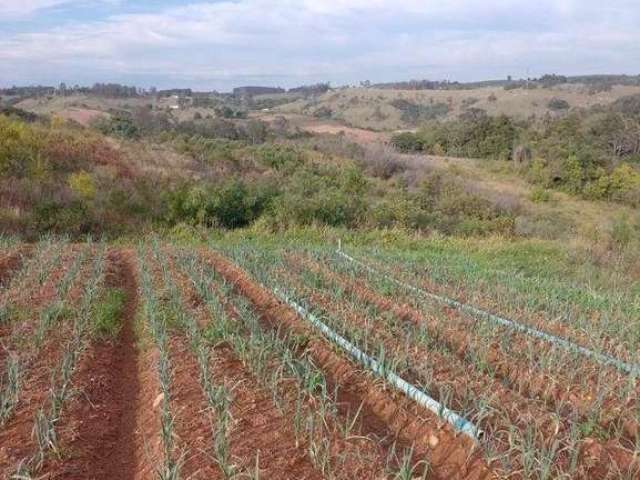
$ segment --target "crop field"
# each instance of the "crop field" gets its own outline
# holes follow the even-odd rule
[[[514,270],[441,251],[422,252],[263,244],[256,242],[170,243],[154,237],[133,245],[46,238],[28,245],[0,237],[0,478],[13,479],[560,479],[640,479],[640,305],[637,288],[586,275],[593,283],[558,281],[559,276]]]

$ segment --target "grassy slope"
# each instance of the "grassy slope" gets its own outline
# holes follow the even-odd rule
[[[601,202],[584,201],[558,192],[552,193],[550,201],[536,204],[530,200],[533,189],[509,164],[469,159],[417,156],[404,156],[417,172],[423,172],[434,169],[443,170],[446,174],[456,176],[474,190],[478,190],[493,200],[518,203],[522,206],[519,222],[519,231],[526,236],[571,240],[583,244],[607,238],[616,219],[622,216],[634,217],[635,212],[627,207]],[[338,102],[333,97],[348,98],[355,96],[366,98],[369,105],[382,105],[393,98],[404,97],[412,101],[451,96],[456,101],[472,96],[482,98],[493,90],[498,98],[495,108],[511,109],[510,99],[524,95],[532,97],[564,95],[581,101],[585,105],[599,102],[606,103],[621,95],[640,90],[635,87],[615,87],[612,91],[590,96],[580,92],[575,85],[566,90],[558,89],[519,90],[507,91],[500,89],[481,89],[474,91],[421,91],[417,92],[363,89],[353,89],[330,92],[321,97],[321,102]],[[111,145],[128,159],[130,165],[134,165],[138,171],[166,178],[200,177],[204,172],[193,160],[177,153],[163,145],[152,144],[146,141],[134,142],[109,139]],[[41,113],[57,113],[83,105],[98,110],[122,107],[135,108],[148,100],[112,100],[84,96],[25,99],[18,107]],[[291,119],[291,124],[312,131],[333,133],[337,129],[336,122],[320,121],[309,117],[294,115]],[[385,140],[385,135],[368,132],[373,136],[364,138],[357,129],[352,135],[346,134],[350,140],[368,144]],[[528,114],[534,113],[534,109],[523,104]],[[187,109],[179,114],[187,116],[191,109]]]
[[[640,87],[624,86],[616,86],[611,91],[590,95],[580,85],[569,85],[546,89],[539,88],[532,90],[518,89],[506,91],[502,88],[486,88],[467,90],[406,91],[353,88],[327,92],[315,101],[301,100],[276,108],[278,112],[311,114],[321,107],[327,107],[334,112],[334,118],[341,120],[352,126],[377,130],[391,130],[404,129],[412,127],[401,120],[401,112],[390,104],[393,100],[402,99],[422,105],[433,103],[446,103],[450,105],[449,117],[454,118],[464,111],[463,100],[476,97],[477,101],[471,107],[485,109],[489,115],[507,114],[517,119],[525,119],[532,115],[540,117],[550,112],[546,106],[551,98],[560,98],[565,100],[573,107],[588,107],[598,104],[608,104],[623,96],[639,93]],[[487,98],[492,94],[496,96],[496,101],[492,102]],[[375,115],[377,107],[382,115]]]

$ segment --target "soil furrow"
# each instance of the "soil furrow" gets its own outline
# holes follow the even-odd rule
[[[485,398],[490,409],[487,417],[483,419],[481,426],[485,432],[496,440],[496,448],[507,456],[510,452],[510,443],[514,440],[509,431],[510,424],[524,431],[531,427],[544,435],[536,443],[539,448],[545,448],[545,444],[555,440],[559,441],[566,449],[558,454],[555,464],[566,469],[571,461],[569,457],[575,447],[581,450],[574,474],[575,478],[596,478],[629,466],[632,455],[619,450],[616,455],[602,455],[592,456],[593,452],[603,452],[604,442],[593,438],[588,443],[580,442],[571,445],[570,426],[540,404],[521,397],[490,378],[482,378],[460,365],[456,358],[449,359],[436,352],[416,351],[412,349],[411,358],[417,369],[408,372],[408,379],[418,382],[424,380],[419,376],[420,365],[432,365],[436,366],[429,374],[429,378],[436,384],[450,388],[453,393],[450,401],[456,409],[463,408],[466,398],[471,394],[476,398]],[[381,330],[384,339],[385,351],[403,354],[402,337],[398,338],[393,332]],[[309,296],[310,301],[333,315],[343,315],[327,297],[316,293]],[[367,328],[367,322],[352,313],[344,317],[355,327]],[[438,389],[434,389],[435,393],[434,397],[439,400]],[[518,462],[517,456],[513,461]]]
[[[23,246],[14,251],[0,256],[0,289],[5,288],[10,281],[12,277],[22,266],[26,257],[30,256],[32,249],[28,246]]]
[[[177,450],[182,454],[181,477],[192,480],[222,479],[221,471],[214,461],[212,443],[215,418],[209,408],[199,381],[200,375],[199,367],[183,335],[172,334],[169,343],[169,353],[172,366],[172,380],[171,411],[175,413],[175,422],[174,426],[177,439]]]
[[[212,369],[217,382],[222,382],[230,392],[232,400],[230,407],[232,423],[228,434],[232,457],[242,472],[255,472],[257,462],[260,478],[318,480],[323,478],[321,474],[315,470],[303,448],[296,444],[291,419],[282,415],[273,404],[271,394],[256,385],[256,380],[228,346],[223,345],[215,349],[212,361]]]
[[[37,331],[40,318],[46,308],[54,305],[56,300],[65,300],[67,305],[72,305],[81,294],[82,278],[88,272],[79,271],[73,281],[66,298],[60,299],[58,287],[60,282],[71,266],[74,251],[66,252],[58,267],[50,273],[42,285],[32,290],[23,287],[20,291],[16,291],[12,288],[7,293],[7,302],[10,307],[10,319],[7,324],[0,326],[0,379],[5,373],[5,368],[10,355],[20,360],[24,371],[28,373],[30,364],[42,351],[36,348],[33,338]],[[53,325],[49,325],[47,331],[41,332],[45,335],[41,340],[48,341],[47,336]],[[63,317],[65,312],[59,312]]]
[[[36,413],[39,408],[45,407],[48,399],[53,365],[59,365],[62,359],[64,339],[70,333],[68,329],[62,329],[49,338],[39,350],[37,358],[30,363],[28,372],[22,380],[19,401],[11,416],[5,425],[0,428],[0,478],[10,478],[14,474],[19,463],[30,458],[36,447],[32,438],[32,430]]]
[[[355,411],[362,406],[363,430],[390,444],[395,441],[414,447],[418,455],[428,459],[434,475],[440,478],[487,478],[493,475],[466,439],[455,436],[449,427],[442,424],[438,419],[416,407],[413,403],[382,388],[364,375],[342,356],[337,355],[325,341],[316,339],[314,334],[289,307],[282,304],[271,294],[255,283],[240,269],[216,253],[204,251],[204,258],[228,281],[233,284],[235,289],[249,299],[264,320],[274,328],[284,327],[300,334],[309,336],[308,351],[334,385],[340,385],[338,401]]]
[[[52,376],[62,361],[66,339],[71,336],[71,325],[67,322],[58,323],[55,328],[51,325],[46,332],[41,345],[37,347],[32,338],[37,329],[38,315],[43,306],[56,298],[56,285],[69,267],[70,255],[65,255],[65,259],[35,294],[28,318],[12,326],[10,342],[2,347],[0,358],[4,364],[7,356],[12,355],[19,359],[22,374],[19,381],[18,402],[10,412],[5,425],[0,428],[0,471],[9,479],[21,462],[30,458],[36,447],[32,432],[36,412],[41,408],[46,408],[49,399]],[[88,272],[81,271],[74,280],[65,300],[69,306],[75,304],[81,296],[83,280]]]
[[[80,393],[72,399],[59,424],[59,435],[64,457],[45,466],[44,471],[48,478],[76,480],[87,479],[124,479],[145,478],[147,472],[144,441],[138,429],[145,411],[150,411],[149,405],[142,405],[141,371],[133,325],[138,305],[138,298],[134,270],[130,253],[113,250],[108,253],[106,283],[107,288],[120,288],[125,296],[125,302],[119,318],[120,328],[117,338],[110,340],[94,340],[83,355],[73,379],[73,386]],[[152,395],[148,395],[147,402],[153,402]],[[137,476],[140,471],[144,475]]]
[[[258,469],[260,478],[305,479],[321,480],[323,478],[311,463],[303,444],[296,444],[295,435],[290,422],[273,404],[273,399],[271,394],[259,386],[257,380],[237,357],[228,345],[223,344],[212,350],[210,361],[210,370],[214,384],[224,385],[231,394],[230,414],[233,422],[228,435],[233,463],[240,472],[253,472]],[[168,264],[175,281],[181,291],[181,295],[184,306],[194,317],[200,329],[206,328],[209,322],[215,322],[187,276],[177,268],[172,257],[168,255]],[[193,364],[191,378],[196,379],[199,371],[191,358]],[[193,412],[188,418],[205,418],[203,412]],[[208,439],[211,446],[213,439],[210,424],[208,429],[200,429],[209,433]],[[201,478],[218,478],[211,476],[206,476]],[[203,409],[207,405],[201,402]],[[182,474],[186,474],[185,467]]]
[[[513,356],[506,357],[496,345],[484,345],[488,351],[481,359],[492,367],[493,375],[514,391],[525,397],[543,400],[551,410],[556,410],[562,405],[562,413],[567,417],[584,417],[589,414],[593,404],[595,387],[587,388],[549,378],[545,375],[533,371],[529,365],[524,365]],[[383,311],[388,311],[402,320],[424,325],[454,353],[463,361],[474,348],[471,334],[459,328],[455,328],[452,322],[448,322],[446,330],[440,322],[434,321],[408,305],[399,305],[392,300],[376,293],[360,281],[347,278],[330,270],[307,258],[297,258],[298,262],[334,281],[344,289]],[[625,406],[615,399],[607,398],[600,407],[603,414],[600,423],[605,430],[611,425],[617,422],[623,425],[625,435],[631,447],[639,432],[638,423],[632,413],[634,399],[630,398]],[[445,309],[451,315],[460,315],[457,311]],[[541,344],[540,349],[548,348]]]

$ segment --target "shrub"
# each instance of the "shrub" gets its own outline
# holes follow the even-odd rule
[[[84,171],[69,174],[68,181],[69,186],[74,193],[84,200],[94,200],[96,193],[96,188],[92,176],[88,173]]]
[[[90,213],[85,204],[79,201],[74,201],[67,203],[57,200],[47,199],[38,204],[34,205],[32,214],[33,220],[33,226],[37,232],[64,234],[75,236],[83,235],[92,232],[94,225]]]
[[[216,218],[220,225],[226,228],[232,229],[247,226],[258,217],[264,207],[265,199],[261,198],[249,191],[245,184],[239,181],[234,181],[224,186],[214,194],[209,210],[212,216]]]
[[[268,132],[268,128],[265,122],[253,119],[248,121],[244,129],[244,134],[250,142],[254,145],[264,143],[267,138]]]
[[[640,94],[635,94],[622,97],[616,100],[612,105],[612,109],[625,115],[630,116],[640,116]]]
[[[0,115],[0,174],[19,176],[27,174],[34,164],[38,163],[42,158],[41,152],[44,145],[44,136],[30,126],[21,122],[11,120],[4,116]]]
[[[491,117],[486,116],[439,123],[435,122],[427,125],[419,131],[417,135],[421,142],[423,150],[430,153],[442,155],[443,151],[450,155],[480,158],[509,159],[518,134],[516,127],[508,117],[503,116]]]
[[[195,121],[184,121],[179,123],[175,128],[177,132],[185,134],[189,136],[198,136],[209,139],[218,139],[239,140],[246,137],[243,131],[240,131],[233,122],[219,118],[206,118],[206,119]]]
[[[404,172],[407,168],[403,160],[394,152],[391,149],[383,147],[374,147],[365,149],[365,154],[359,163],[364,168],[373,176],[379,178],[388,179],[397,174]]]
[[[417,152],[423,150],[423,143],[421,139],[416,134],[409,132],[403,132],[393,136],[391,140],[391,145],[399,151],[404,153]]]
[[[432,148],[431,151],[432,155],[437,156],[446,156],[447,153],[443,146],[439,143],[435,143]]]
[[[618,248],[625,248],[637,234],[637,226],[632,225],[627,215],[617,217],[612,226],[611,237],[613,241]]]
[[[391,105],[402,112],[401,120],[411,125],[415,125],[421,122],[433,120],[446,115],[449,111],[449,107],[448,104],[440,102],[426,105],[418,104],[402,99],[396,99],[391,102]]]
[[[267,206],[274,193],[271,189],[254,185],[251,189],[239,180],[231,180],[223,184],[216,186],[188,185],[177,188],[168,194],[165,200],[167,213],[167,220],[174,225],[183,222],[208,226],[219,226],[230,229],[245,227],[258,218]]]
[[[564,162],[562,166],[562,175],[561,179],[564,187],[569,193],[581,193],[584,182],[585,173],[581,163],[576,155],[570,155]]]
[[[11,106],[6,107],[0,107],[0,115],[4,115],[30,123],[36,122],[39,118],[37,114],[18,108]]]
[[[316,118],[321,119],[330,119],[332,118],[334,113],[333,110],[326,106],[322,106],[314,111],[312,115]]]
[[[138,127],[134,123],[133,119],[128,116],[120,115],[115,115],[108,119],[103,119],[99,120],[95,123],[95,127],[103,134],[129,139],[138,138],[140,134]]]
[[[551,193],[547,190],[541,187],[535,187],[531,192],[529,196],[530,200],[535,203],[543,203],[551,201]]]
[[[570,105],[566,100],[558,98],[553,98],[548,102],[547,106],[550,110],[555,111],[564,111],[569,109]]]
[[[326,166],[321,168],[310,166],[298,170],[289,178],[281,194],[275,197],[272,210],[275,219],[280,226],[321,224],[333,226],[344,226],[355,227],[363,220],[367,209],[365,196],[368,186],[359,170],[354,168],[344,170]]]
[[[627,203],[636,206],[640,205],[640,173],[629,164],[622,164],[617,167],[608,175],[604,175],[588,185],[584,191],[586,197],[596,199],[603,199],[607,200]]]
[[[258,157],[261,164],[267,167],[280,171],[293,171],[304,163],[305,157],[303,153],[298,149],[294,147],[282,145],[264,145],[258,149]]]

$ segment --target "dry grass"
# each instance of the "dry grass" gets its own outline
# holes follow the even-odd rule
[[[626,86],[614,86],[611,91],[590,94],[585,87],[578,85],[564,85],[548,89],[541,88],[530,90],[523,89],[507,90],[493,87],[468,90],[445,90],[411,91],[387,90],[352,88],[329,92],[323,95],[316,101],[299,100],[275,109],[283,113],[311,114],[321,107],[326,107],[334,112],[334,118],[343,121],[351,126],[376,130],[396,130],[411,127],[401,120],[401,112],[389,104],[394,100],[402,99],[421,105],[445,103],[450,107],[448,117],[453,118],[462,113],[472,98],[477,100],[470,107],[486,110],[489,115],[506,114],[517,119],[525,119],[533,115],[540,117],[552,112],[546,107],[552,98],[559,98],[567,101],[571,107],[585,108],[600,104],[608,104],[623,96],[640,93],[640,87]],[[495,101],[488,100],[491,95],[495,95]]]

